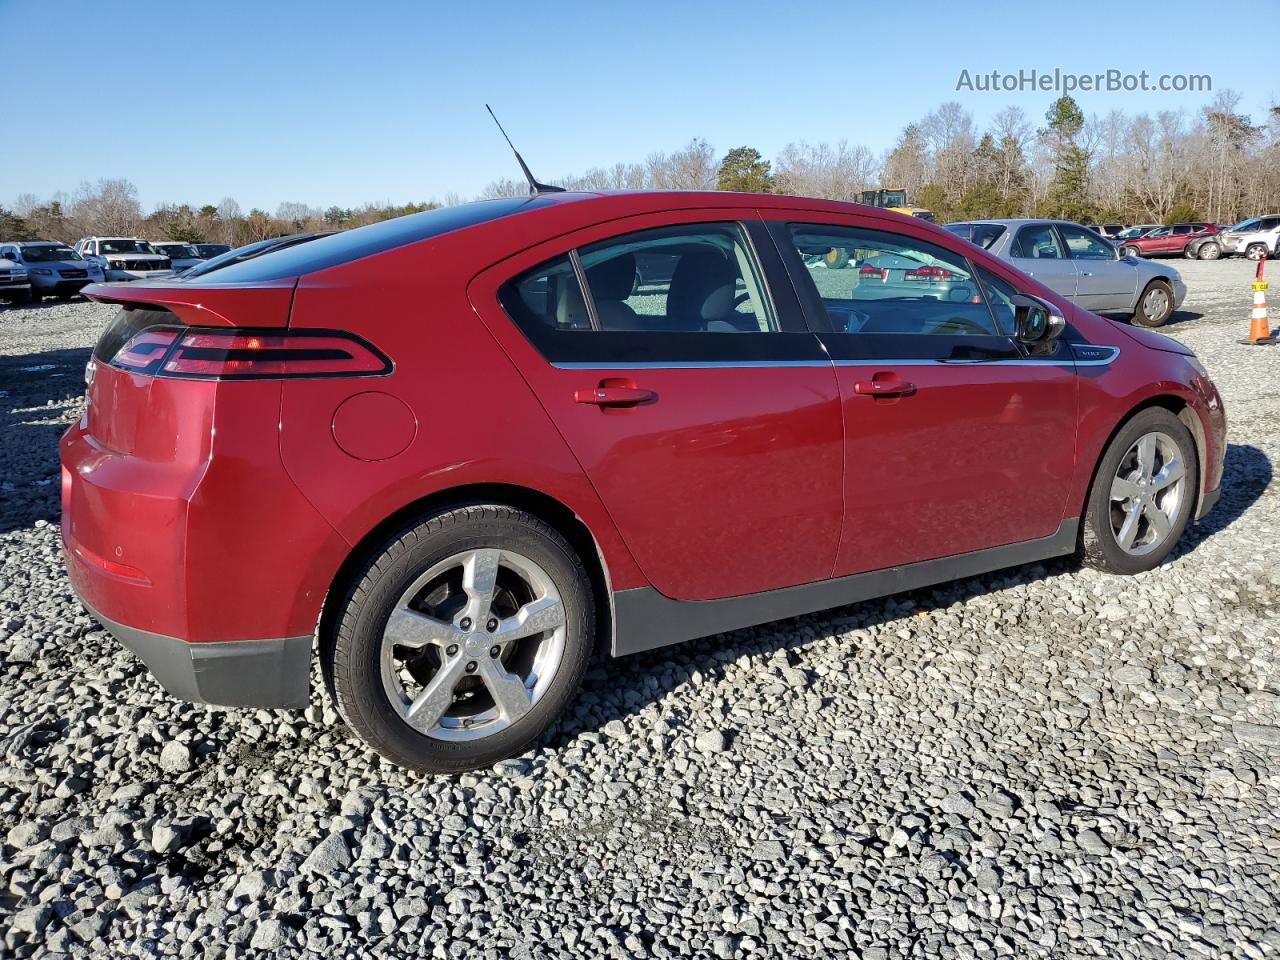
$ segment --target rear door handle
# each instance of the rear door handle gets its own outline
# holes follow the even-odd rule
[[[889,396],[908,396],[916,392],[916,385],[895,377],[886,377],[882,378],[876,378],[869,381],[859,381],[854,383],[853,388],[855,394],[862,395],[891,397]]]
[[[573,398],[577,403],[591,404],[603,407],[613,407],[632,406],[656,400],[657,395],[654,391],[629,385],[617,385],[604,382],[593,388],[576,390]]]

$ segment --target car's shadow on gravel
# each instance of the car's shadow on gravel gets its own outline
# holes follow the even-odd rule
[[[1222,494],[1218,504],[1199,523],[1189,526],[1169,558],[1175,560],[1193,551],[1201,542],[1225,529],[1242,516],[1266,491],[1273,477],[1273,466],[1267,454],[1256,446],[1243,444],[1227,444],[1221,490]]]
[[[84,391],[84,369],[91,351],[86,348],[57,350],[21,355],[0,355],[0,498],[6,506],[0,513],[0,533],[28,527],[40,519],[56,521],[59,509],[58,441],[65,429],[69,406],[79,403]]]

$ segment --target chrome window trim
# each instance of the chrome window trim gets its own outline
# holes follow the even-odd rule
[[[1072,365],[1077,367],[1107,366],[1121,354],[1118,346],[1080,344],[1081,347],[1109,351],[1108,357],[1092,360],[1058,357],[1041,359],[1021,358],[982,360],[902,359],[867,359],[823,361],[690,361],[618,363],[564,362],[550,364],[555,369],[574,370],[694,369],[788,367],[792,368],[851,367],[938,366],[1021,366],[1034,367]]]

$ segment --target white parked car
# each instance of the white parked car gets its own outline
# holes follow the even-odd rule
[[[1224,256],[1242,255],[1252,260],[1258,260],[1265,254],[1269,259],[1275,258],[1280,250],[1280,214],[1246,219],[1219,233],[1203,237],[1187,246],[1185,255],[1190,258],[1214,260]]]
[[[150,245],[156,252],[169,257],[174,271],[180,273],[190,267],[204,262],[206,258],[201,255],[199,251],[193,244],[174,241],[152,241]]]
[[[77,242],[75,249],[82,257],[96,261],[104,268],[106,282],[127,281],[173,275],[170,258],[154,250],[146,240],[132,237],[86,237]]]
[[[26,268],[23,264],[4,258],[0,258],[0,299],[12,304],[19,303],[26,303],[30,300],[31,292],[28,273]]]

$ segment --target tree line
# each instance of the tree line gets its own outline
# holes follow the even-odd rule
[[[1225,223],[1280,210],[1280,106],[1271,106],[1260,119],[1239,110],[1240,95],[1225,90],[1199,112],[1085,114],[1069,95],[1053,101],[1038,125],[1020,107],[1006,107],[983,129],[958,102],[949,102],[904,127],[893,146],[879,156],[863,145],[796,142],[786,145],[771,162],[752,146],[737,146],[721,156],[705,139],[695,138],[683,148],[554,180],[569,189],[687,189],[782,193],[850,201],[873,186],[906,189],[910,203],[930,209],[938,221],[1037,215],[1086,222],[1173,222],[1203,220]],[[459,195],[398,205],[388,203],[323,209],[296,202],[281,203],[273,214],[255,207],[246,212],[230,196],[215,205],[160,204],[148,214],[143,212],[136,187],[126,179],[104,179],[46,199],[24,193],[9,210],[0,206],[0,240],[47,238],[71,242],[84,235],[141,235],[149,238],[241,244],[296,232],[348,228],[461,202]],[[526,194],[526,183],[505,177],[487,184],[481,198]]]

